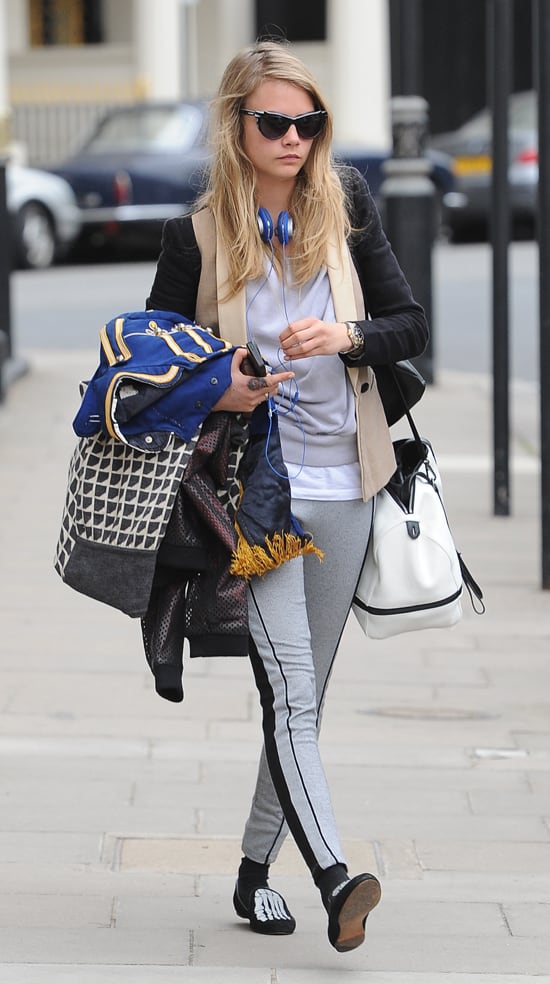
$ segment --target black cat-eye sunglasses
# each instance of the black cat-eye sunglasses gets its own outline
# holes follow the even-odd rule
[[[295,125],[299,138],[308,140],[319,136],[324,128],[328,112],[321,110],[314,111],[295,116],[288,116],[283,114],[267,111],[257,111],[246,109],[240,109],[241,114],[255,117],[260,132],[267,140],[277,140],[284,136],[292,125]]]

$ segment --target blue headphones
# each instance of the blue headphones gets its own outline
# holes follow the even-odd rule
[[[280,212],[277,219],[276,229],[273,220],[267,208],[259,207],[257,217],[258,226],[262,240],[268,243],[272,240],[275,233],[280,243],[284,246],[288,244],[294,232],[294,226],[293,221],[288,212],[284,211]]]

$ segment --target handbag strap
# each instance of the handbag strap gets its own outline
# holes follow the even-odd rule
[[[393,364],[389,366],[393,379],[403,405],[404,413],[407,418],[416,444],[420,453],[424,447],[424,443],[421,438],[404,395],[397,373]]]
[[[460,552],[457,549],[457,553],[463,582],[468,592],[473,609],[476,614],[481,614],[485,613],[485,605],[483,599],[483,593],[481,588],[474,578],[464,561]],[[477,598],[478,606],[477,608],[473,597]]]

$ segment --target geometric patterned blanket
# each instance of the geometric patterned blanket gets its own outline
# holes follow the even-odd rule
[[[166,449],[149,454],[101,434],[79,440],[70,462],[67,491],[55,556],[54,567],[65,583],[84,594],[118,608],[133,617],[142,617],[147,609],[158,550],[171,514],[176,494],[200,431],[188,442],[172,437]]]

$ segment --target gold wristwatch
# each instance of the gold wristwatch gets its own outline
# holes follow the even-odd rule
[[[360,326],[355,321],[345,321],[348,337],[351,343],[352,347],[351,349],[339,354],[351,355],[363,348],[365,343],[365,338],[364,333]]]

